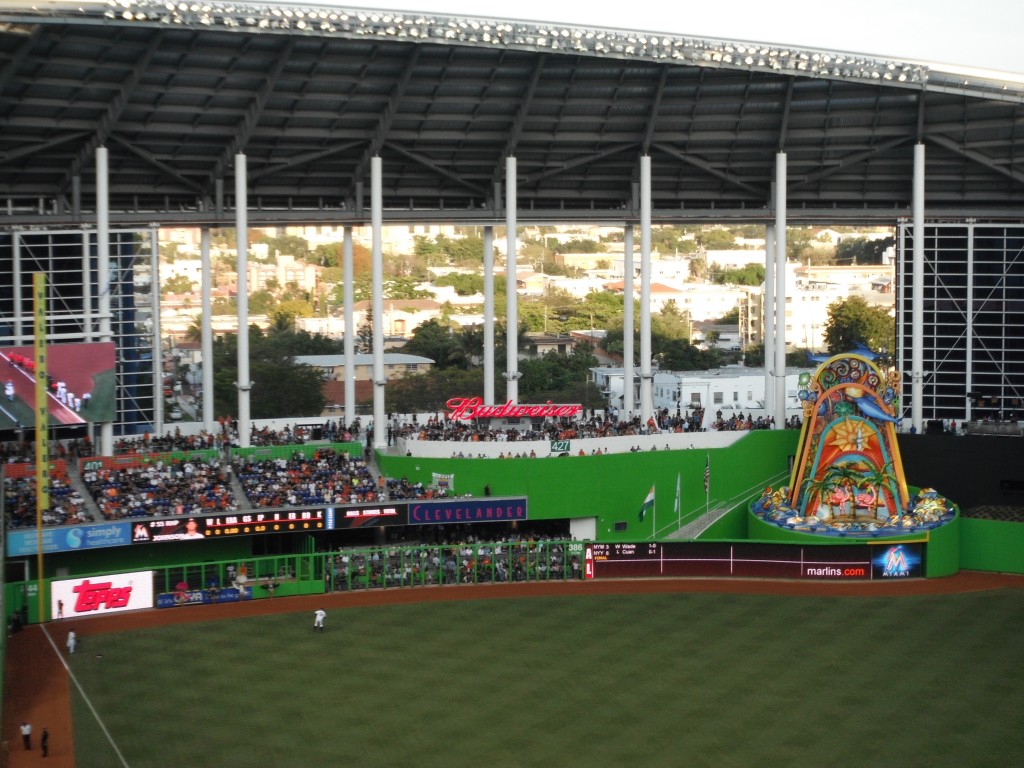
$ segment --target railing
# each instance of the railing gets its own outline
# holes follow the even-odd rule
[[[456,544],[411,544],[340,549],[330,552],[270,556],[208,563],[167,566],[154,569],[154,592],[159,593],[237,586],[250,586],[252,597],[424,586],[573,580],[582,578],[584,544],[577,541],[544,540],[512,542],[480,542]]]
[[[442,585],[577,580],[582,578],[583,543],[570,541],[478,542],[470,544],[399,546],[340,551],[316,556],[322,559],[322,570],[326,591],[344,591],[364,589]]]
[[[1024,426],[1019,422],[968,422],[966,425],[966,433],[969,435],[986,435],[1019,437],[1024,436]]]

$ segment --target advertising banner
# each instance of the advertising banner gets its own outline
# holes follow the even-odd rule
[[[330,507],[326,508],[327,520],[327,528],[332,529],[351,529],[378,526],[407,525],[407,503],[400,504],[386,504],[351,507]]]
[[[154,598],[152,570],[104,576],[58,580],[51,582],[51,615],[56,618],[70,618],[102,615],[119,612],[152,608]]]
[[[589,543],[585,553],[585,578],[714,577],[811,579],[839,581],[920,578],[924,576],[924,545],[916,542],[895,542],[890,544],[809,546],[759,543],[644,542],[640,543]]]
[[[513,498],[493,498],[477,499],[467,498],[422,502],[410,502],[408,512],[410,525],[501,522],[528,520],[526,496]]]
[[[158,593],[156,601],[156,608],[162,608],[175,607],[185,605],[224,603],[252,599],[251,587],[238,588],[181,590],[168,593]]]
[[[127,545],[131,543],[131,523],[124,521],[110,523],[90,524],[44,528],[42,532],[42,545],[44,554]],[[38,534],[36,528],[10,530],[6,533],[8,557],[36,555],[38,551]]]

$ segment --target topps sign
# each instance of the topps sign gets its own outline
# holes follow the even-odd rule
[[[62,614],[64,618],[92,616],[153,607],[153,571],[145,571],[103,576],[54,581],[51,586],[51,615],[55,617]]]

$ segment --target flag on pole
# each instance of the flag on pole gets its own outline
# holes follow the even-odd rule
[[[706,462],[704,474],[704,488],[706,495],[709,491],[710,479],[710,458],[708,453],[706,457]]]
[[[674,511],[677,516],[677,520],[681,515],[681,473],[677,473],[676,493],[675,498]]]
[[[653,484],[643,503],[639,512],[639,521],[643,522],[648,511],[653,511],[655,504],[655,487]]]

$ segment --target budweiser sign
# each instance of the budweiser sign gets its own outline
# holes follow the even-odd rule
[[[544,404],[527,404],[519,405],[510,400],[502,405],[484,405],[480,397],[467,398],[457,397],[448,400],[446,404],[450,411],[448,420],[467,420],[481,418],[557,417],[572,417],[581,413],[584,407],[579,404],[555,404],[550,401]]]

